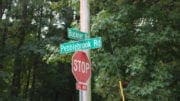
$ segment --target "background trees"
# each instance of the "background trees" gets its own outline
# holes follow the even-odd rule
[[[101,94],[106,100],[114,99],[114,101],[118,100],[118,80],[122,80],[127,87],[125,89],[126,98],[131,101],[152,101],[156,100],[161,101],[168,101],[170,100],[175,101],[180,97],[175,93],[179,92],[179,81],[177,76],[177,72],[179,72],[179,41],[180,37],[178,25],[179,20],[178,16],[179,4],[177,1],[167,0],[125,0],[120,0],[99,2],[95,0],[91,0],[91,7],[93,12],[92,23],[91,31],[93,36],[99,35],[103,37],[104,48],[97,51],[93,52],[93,57],[94,61],[94,70],[95,74],[94,79],[94,86],[95,86],[94,90],[97,94]]]
[[[124,86],[126,99],[132,101],[152,101],[156,100],[161,101],[176,101],[179,99],[180,87],[179,79],[180,65],[180,36],[179,31],[180,11],[179,2],[175,0],[104,0],[100,1],[96,0],[90,0],[91,12],[91,36],[101,36],[103,39],[103,48],[91,51],[92,62],[93,66],[92,88],[93,101],[99,100],[104,101],[115,101],[120,99],[119,92],[118,81],[122,79]],[[0,86],[0,100],[10,100],[51,101],[74,101],[78,99],[78,94],[74,87],[75,87],[75,82],[70,69],[70,62],[71,54],[67,55],[59,55],[58,50],[59,44],[69,40],[66,36],[68,27],[79,27],[79,0],[1,0],[0,5],[0,18],[1,16],[0,25]]]
[[[47,0],[8,0],[2,0],[1,3],[1,21],[0,26],[1,30],[0,39],[1,44],[0,47],[0,68],[1,66],[0,73],[0,100],[11,100],[16,101],[24,100],[39,101],[37,100],[45,101],[43,100],[52,101],[52,100],[56,101],[60,99],[65,100],[71,100],[76,99],[76,91],[74,88],[73,78],[70,71],[70,64],[65,61],[58,60],[57,62],[55,59],[58,55],[58,47],[60,43],[66,40],[66,28],[69,27],[73,16],[72,12],[72,8],[68,5],[69,1],[59,1],[59,2]]]

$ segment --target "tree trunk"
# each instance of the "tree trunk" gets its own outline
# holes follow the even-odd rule
[[[36,78],[36,74],[35,70],[36,72],[35,68],[35,64],[32,69],[33,69],[32,77],[33,75],[32,80],[32,86],[31,90],[32,88],[30,99],[30,101],[34,101],[35,96],[34,98],[35,94],[35,88]]]
[[[7,24],[5,24],[4,27],[0,27],[1,32],[2,30],[2,35],[0,41],[0,53],[1,51],[0,60],[0,69],[2,69],[4,67],[3,62],[3,60],[5,56],[4,52],[6,39],[7,39],[7,26],[6,28]],[[5,2],[1,2],[0,5],[0,18],[2,18],[5,8],[7,8],[8,3],[9,4],[6,0]]]
[[[13,73],[11,89],[11,96],[14,97],[18,97],[20,93],[21,89],[20,91],[21,83],[20,85],[21,74],[20,76],[22,69],[22,64],[21,66],[22,60],[20,49],[24,43],[26,32],[27,24],[28,24],[27,19],[27,6],[28,2],[25,0],[23,0],[22,7],[23,11],[22,9],[22,17],[21,15],[22,24],[19,30],[20,31],[19,36],[19,42],[17,46],[15,57],[14,65],[13,69]]]
[[[0,41],[0,50],[1,54],[0,55],[0,69],[2,69],[4,67],[3,62],[3,60],[5,56],[5,45],[7,38],[7,28],[5,24],[5,27],[1,29],[0,30],[4,31],[2,33],[2,39]]]
[[[18,96],[20,92],[20,80],[21,68],[21,64],[20,66],[21,62],[21,56],[20,58],[18,51],[15,58],[14,66],[13,75],[12,85],[11,92],[11,96],[14,97],[18,97]]]
[[[24,96],[26,100],[28,97],[28,93],[30,81],[31,73],[31,69],[28,69],[27,74],[27,79],[26,77],[27,80],[26,85],[24,89]]]

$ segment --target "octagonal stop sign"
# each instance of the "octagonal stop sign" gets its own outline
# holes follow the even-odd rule
[[[72,72],[76,80],[76,81],[84,83],[88,82],[87,81],[91,76],[91,65],[90,61],[87,56],[85,52],[79,51],[78,51],[74,53],[72,57],[72,64],[71,62],[72,68]]]

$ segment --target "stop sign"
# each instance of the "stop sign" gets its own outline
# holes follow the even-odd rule
[[[76,81],[84,83],[86,83],[89,78],[90,78],[91,74],[91,65],[90,61],[87,56],[85,52],[79,51],[77,51],[77,52],[73,54],[72,59],[72,64],[71,62],[72,68],[72,72],[76,80]]]

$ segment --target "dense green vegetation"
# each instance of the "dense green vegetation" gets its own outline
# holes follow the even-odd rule
[[[118,89],[117,80],[123,80],[127,87],[125,88],[126,98],[130,101],[176,101],[179,97],[179,87],[179,60],[180,50],[179,52],[180,44],[179,21],[179,16],[180,12],[179,3],[171,0],[129,0],[123,1],[115,0],[114,2],[108,1],[100,3],[95,0],[92,3],[92,9],[98,11],[96,15],[92,17],[92,35],[98,35],[103,36],[104,42],[104,48],[92,54],[94,56],[93,60],[95,61],[94,68],[95,66],[94,74],[95,86],[94,90],[97,94],[101,94],[105,99],[110,99],[117,98],[118,94]]]
[[[119,93],[119,79],[123,82],[125,97],[126,101],[178,101],[180,98],[180,19],[180,2],[177,0],[89,0],[91,12],[91,29],[90,33],[92,37],[101,36],[103,40],[103,46],[101,49],[91,50],[92,66],[92,101],[118,101],[122,98]],[[59,44],[71,40],[67,38],[67,28],[72,27],[79,28],[79,0],[0,0],[0,7],[1,8],[0,15],[0,70],[0,101],[78,101],[78,92],[75,88],[75,80],[72,75],[70,63],[72,54],[64,55],[59,55],[58,50]]]

